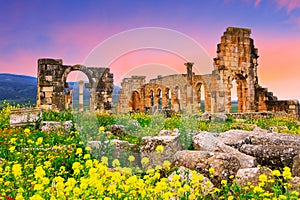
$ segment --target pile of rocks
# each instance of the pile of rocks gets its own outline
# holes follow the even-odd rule
[[[113,154],[118,158],[124,149],[134,153],[135,157],[141,159],[146,157],[150,160],[147,164],[140,163],[136,163],[145,168],[150,166],[163,165],[164,161],[169,161],[172,167],[183,167],[189,169],[196,169],[211,180],[214,185],[218,186],[222,180],[231,181],[230,177],[235,176],[241,182],[246,181],[257,182],[260,174],[265,173],[270,173],[272,169],[278,169],[287,166],[291,168],[293,176],[300,176],[300,147],[297,145],[300,144],[300,136],[296,135],[291,135],[273,132],[255,127],[252,131],[232,130],[221,133],[201,132],[196,132],[192,139],[192,145],[194,150],[182,150],[182,146],[180,140],[180,134],[178,129],[170,130],[161,130],[157,136],[149,136],[143,137],[139,148],[127,142],[118,141],[114,142],[115,149]],[[123,133],[123,127],[115,126],[111,127],[114,132]],[[210,171],[211,168],[215,169],[214,170],[213,176]],[[257,168],[258,165],[263,166],[262,168]],[[93,146],[91,142],[89,145]]]

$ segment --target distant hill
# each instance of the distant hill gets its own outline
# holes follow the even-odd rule
[[[0,101],[6,100],[11,103],[13,102],[17,103],[22,104],[30,102],[31,103],[35,103],[36,99],[37,85],[37,78],[29,76],[21,75],[9,74],[3,73],[5,74],[0,74]]]
[[[24,104],[30,102],[31,104],[35,104],[36,102],[37,84],[37,78],[35,77],[28,76],[3,73],[1,74],[0,72],[0,102],[4,101],[2,100],[6,100],[9,102],[13,104]],[[76,82],[69,82],[69,88],[73,88],[73,95],[74,99],[78,99],[79,94],[78,87],[78,83]],[[117,97],[117,95],[120,89],[120,87],[116,86],[114,87],[113,98],[113,102],[117,102],[118,95]],[[84,89],[84,98],[85,100],[89,100],[90,94],[89,89],[85,88]]]

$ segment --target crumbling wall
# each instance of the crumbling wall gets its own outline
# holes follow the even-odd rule
[[[135,91],[135,102],[133,107],[140,111],[149,105],[151,95],[154,91],[154,102],[158,97],[156,91],[160,88],[164,88],[162,96],[163,105],[166,105],[168,98],[166,94],[167,89],[171,91],[171,100],[172,104],[171,108],[177,111],[190,111],[195,112],[199,111],[200,100],[199,89],[202,85],[205,89],[205,111],[213,113],[231,113],[231,95],[234,79],[237,84],[238,106],[238,113],[248,113],[269,111],[278,112],[284,112],[293,114],[299,117],[299,102],[296,100],[278,101],[276,96],[266,88],[261,87],[258,82],[257,67],[258,51],[254,45],[254,41],[250,36],[252,30],[244,28],[228,27],[221,38],[221,42],[217,45],[217,56],[214,60],[214,68],[211,74],[203,75],[195,75],[192,70],[193,66],[192,62],[185,63],[187,70],[187,74],[177,74],[165,76],[158,76],[158,78],[150,80],[150,84],[157,85],[151,90],[146,90],[145,76],[140,82],[136,77],[123,79],[122,88],[119,94],[119,105],[121,112],[134,111],[132,108],[132,96]],[[152,107],[157,105],[151,105]],[[138,82],[138,84],[133,83]]]
[[[109,68],[98,68],[86,67],[82,65],[76,65],[72,66],[64,65],[62,59],[38,59],[38,78],[37,99],[36,106],[44,110],[62,110],[66,109],[66,99],[65,88],[68,88],[67,78],[70,72],[75,71],[81,71],[86,74],[90,82],[84,86],[90,89],[91,94],[90,99],[90,107],[91,111],[96,110],[110,110],[111,108],[112,97],[113,87],[113,74],[109,73]]]
[[[258,83],[257,68],[258,51],[254,46],[253,38],[250,39],[251,29],[228,27],[221,38],[221,43],[217,47],[217,56],[214,60],[214,68],[215,74],[218,74],[219,78],[217,90],[212,92],[216,93],[213,98],[215,98],[214,102],[216,102],[216,109],[213,111],[231,113],[231,97],[232,81],[236,80],[237,84],[238,104],[238,112],[253,112],[256,110],[257,106],[255,99],[255,88]]]

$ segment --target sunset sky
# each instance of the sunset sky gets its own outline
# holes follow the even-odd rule
[[[90,64],[103,67],[111,67],[111,71],[115,74],[115,79],[117,83],[125,76],[137,73],[161,74],[184,72],[185,57],[199,59],[198,73],[205,73],[210,66],[205,63],[206,58],[202,57],[205,53],[211,61],[216,55],[216,49],[221,36],[228,26],[251,28],[255,46],[258,50],[259,56],[258,63],[259,83],[281,99],[300,99],[300,37],[300,0],[218,0],[202,1],[180,0],[125,1],[107,0],[103,1],[49,0],[26,1],[20,0],[0,0],[0,73],[10,73],[37,76],[37,59],[45,57],[60,58],[68,65],[81,64],[89,64],[88,60],[98,47],[102,48],[100,57],[104,57],[113,53],[119,53],[107,62]],[[144,34],[144,40],[148,39],[155,48],[138,48],[143,37],[132,34],[141,34],[144,27],[154,27],[159,28],[163,31],[171,31],[183,37],[169,41],[171,37],[148,36]],[[130,33],[137,43],[134,50],[132,46],[135,41],[125,39],[120,37]],[[188,47],[189,41],[197,43],[200,49]],[[131,46],[121,54],[119,50],[127,46]],[[180,54],[174,52],[177,47],[181,47]],[[170,41],[162,47],[156,44],[164,43]],[[170,49],[165,49],[166,45]]]

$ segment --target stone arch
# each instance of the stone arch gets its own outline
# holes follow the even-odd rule
[[[161,88],[158,88],[156,93],[157,103],[159,109],[162,109],[163,105],[162,103],[163,99],[163,92]]]
[[[227,89],[226,96],[226,101],[225,108],[227,113],[231,113],[232,107],[232,102],[231,104],[232,99],[231,98],[231,94],[233,86],[233,82],[235,79],[237,86],[237,92],[238,109],[238,113],[244,113],[248,111],[249,104],[248,91],[248,85],[246,79],[243,75],[239,74],[234,74],[236,75],[229,76],[228,79]]]
[[[150,92],[151,106],[154,106],[155,104],[155,95],[153,89],[151,89]]]
[[[90,93],[89,88],[86,88],[85,85],[89,85],[90,84],[88,76],[84,73],[78,70],[74,71],[70,71],[66,76],[66,84],[67,88],[64,88],[65,98],[65,108],[70,110],[75,109],[81,111],[90,107]],[[71,84],[73,83],[71,82],[75,83],[77,84]],[[87,103],[86,99],[87,100],[89,101]]]
[[[135,91],[132,92],[131,103],[132,101],[132,111],[135,112],[139,112],[141,111],[140,107],[141,97],[139,92],[135,90]]]
[[[38,80],[37,103],[37,107],[40,107],[42,109],[50,109],[65,110],[65,98],[64,89],[68,87],[66,80],[69,73],[73,71],[82,71],[89,79],[90,83],[85,85],[88,88],[90,88],[91,95],[90,96],[90,107],[91,111],[96,110],[111,110],[112,97],[113,87],[113,74],[109,73],[109,68],[86,67],[82,65],[76,65],[72,66],[64,65],[61,59],[38,59]]]
[[[206,112],[210,112],[211,108],[211,96],[210,91],[208,85],[205,81],[201,80],[196,82],[194,88],[196,101],[197,103],[197,109],[201,110],[201,106],[203,107],[202,110],[203,109],[202,111]],[[204,101],[204,106],[202,106],[202,98]],[[204,94],[202,97],[202,90],[204,90]]]
[[[172,93],[170,88],[168,86],[166,89],[165,95],[166,103],[168,105],[164,106],[170,109],[172,108]]]

